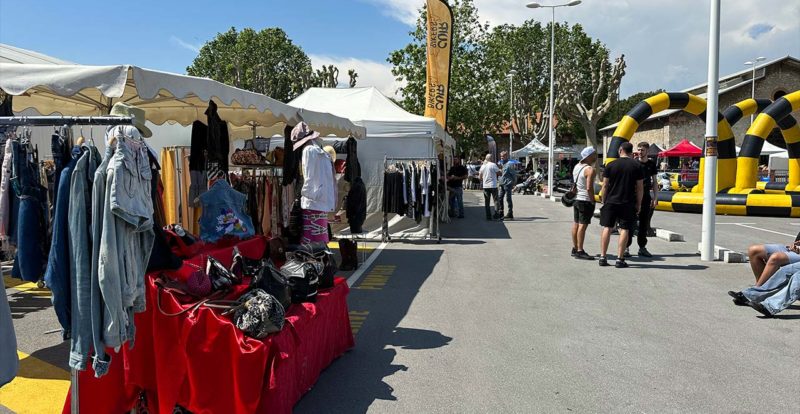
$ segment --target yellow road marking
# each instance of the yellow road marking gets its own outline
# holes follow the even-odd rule
[[[365,246],[359,243],[357,247],[358,252],[359,251],[370,251],[375,250],[375,247],[367,246]],[[331,249],[339,249],[339,243],[335,241],[331,241],[333,242],[328,242],[327,246]]]
[[[12,288],[17,290],[21,292],[25,292],[37,296],[42,296],[47,297],[51,296],[51,292],[46,288],[39,288],[36,283],[27,282],[7,276],[4,276],[4,283],[6,288]]]
[[[22,352],[18,351],[20,362],[18,375],[12,382],[0,388],[0,404],[19,414],[31,414],[60,412],[70,386],[70,376],[69,372]]]
[[[374,267],[364,278],[359,285],[354,287],[354,289],[367,290],[380,290],[385,287],[390,277],[394,272],[397,266],[391,265],[380,265]]]
[[[369,314],[369,311],[350,311],[349,315],[351,326],[352,335],[356,335],[363,325],[366,319]]]

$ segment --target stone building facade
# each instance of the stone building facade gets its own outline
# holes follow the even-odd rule
[[[640,141],[655,143],[663,149],[668,149],[685,138],[702,148],[705,134],[705,123],[697,117],[682,111],[664,111],[659,114],[655,114],[639,126],[631,141],[634,145]],[[775,99],[784,94],[800,90],[800,60],[789,55],[757,67],[755,77],[755,98]],[[719,107],[721,111],[731,105],[751,97],[752,70],[747,70],[720,78]],[[737,146],[741,146],[742,141],[750,124],[750,118],[744,118],[733,126],[733,130]],[[607,148],[616,126],[616,124],[600,129],[604,144],[603,148]],[[705,97],[706,83],[681,91]],[[770,137],[770,142],[785,148],[780,134],[776,129]],[[800,121],[800,110],[791,114]]]

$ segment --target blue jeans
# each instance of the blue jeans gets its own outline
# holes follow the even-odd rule
[[[513,207],[512,196],[513,184],[508,184],[506,185],[499,185],[499,191],[498,196],[496,200],[496,209],[499,214],[503,214],[505,209],[504,208],[504,197],[507,203],[508,208],[507,215],[513,215]]]
[[[772,315],[776,314],[787,308],[800,298],[800,263],[794,263],[782,267],[765,283],[759,287],[750,287],[741,292],[749,301],[759,303],[765,307]]]
[[[44,254],[46,247],[44,246],[47,227],[45,212],[47,208],[45,189],[41,186],[38,176],[38,168],[31,158],[17,141],[12,141],[13,164],[12,169],[11,184],[13,194],[10,206],[12,211],[9,231],[16,234],[17,252],[12,276],[28,281],[37,281],[41,278],[45,260]]]
[[[463,187],[448,187],[448,189],[452,195],[451,199],[450,208],[453,214],[456,214],[459,218],[464,216]]]

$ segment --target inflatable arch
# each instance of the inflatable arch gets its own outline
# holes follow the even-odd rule
[[[766,189],[773,190],[796,191],[800,190],[800,128],[790,113],[800,109],[800,91],[795,91],[776,100],[759,114],[745,135],[737,163],[735,187],[730,189],[729,193],[736,194],[746,194],[762,191],[757,188],[757,175],[758,161],[764,141],[775,126],[780,127],[787,145],[789,156],[789,180],[788,184],[773,183],[761,185]]]
[[[681,110],[699,117],[705,122],[706,118],[706,101],[695,95],[679,92],[664,92],[646,99],[635,106],[624,116],[615,130],[608,149],[605,164],[615,160],[621,144],[629,141],[638,128],[650,115],[669,109]],[[722,114],[718,113],[718,151],[719,157],[718,164],[717,189],[733,187],[736,168],[736,152],[734,135],[728,122]],[[692,191],[702,193],[704,178],[700,174],[699,181]],[[700,169],[702,172],[704,165],[704,159],[701,158]]]

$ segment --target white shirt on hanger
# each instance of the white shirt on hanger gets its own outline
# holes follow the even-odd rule
[[[304,179],[301,191],[301,208],[307,210],[315,210],[325,212],[333,211],[335,207],[335,197],[333,183],[333,170],[331,167],[331,159],[327,152],[315,144],[309,144],[303,149],[302,156],[302,164],[304,172]]]

